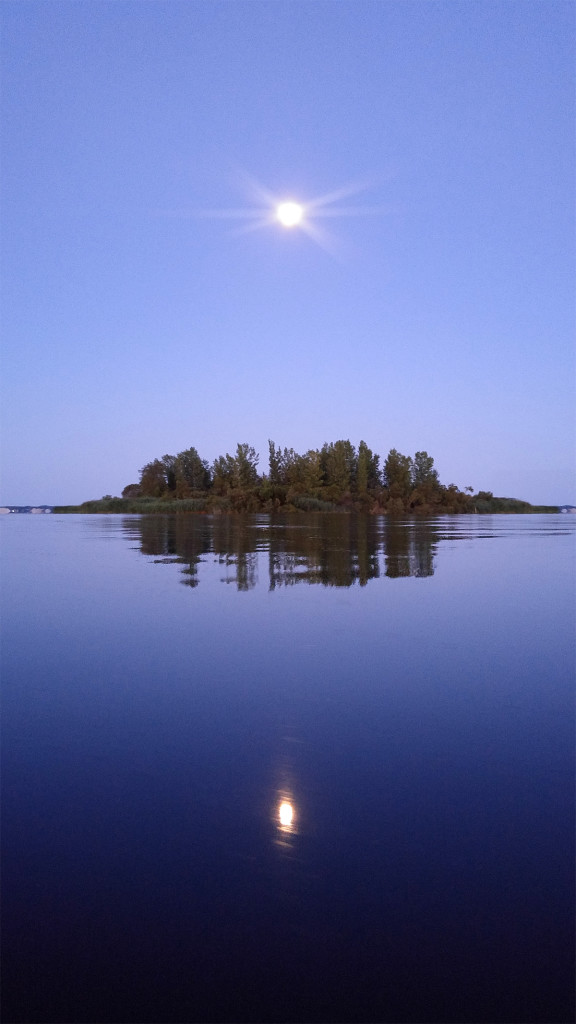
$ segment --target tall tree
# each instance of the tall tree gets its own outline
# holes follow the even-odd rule
[[[437,471],[434,468],[434,459],[425,451],[420,451],[415,453],[412,469],[412,483],[414,487],[426,487],[435,486],[439,483]]]
[[[236,487],[245,488],[255,486],[258,482],[258,477],[257,466],[259,461],[259,457],[254,448],[246,443],[238,443],[236,453],[234,475],[234,483]]]
[[[322,474],[321,454],[318,449],[312,449],[307,451],[305,455],[301,456],[301,479],[304,491],[309,495],[317,497],[321,488],[323,473]]]
[[[209,467],[206,460],[201,459],[194,446],[179,453],[176,458],[174,467],[176,480],[176,489],[177,497],[186,497],[191,491],[203,491],[208,490],[211,480]]]
[[[218,457],[214,462],[212,468],[212,478],[214,491],[218,494],[225,495],[233,485],[234,479],[235,461],[233,457],[228,454],[227,455]]]
[[[374,454],[364,441],[361,441],[358,448],[357,465],[357,477],[356,484],[358,493],[362,494],[372,490],[376,490],[380,485],[379,456]]]
[[[355,483],[356,475],[356,450],[349,440],[339,440],[333,443],[325,443],[321,451],[321,458],[325,485],[331,487],[341,495],[351,490]]]
[[[272,440],[269,440],[269,479],[272,484],[280,484],[284,482],[282,478],[282,460],[281,451]]]
[[[252,488],[257,485],[259,480],[257,470],[259,456],[253,447],[245,443],[238,443],[235,456],[227,454],[216,459],[212,467],[213,485],[216,492],[222,494],[234,491]]]
[[[404,498],[409,495],[412,485],[412,459],[399,453],[396,449],[391,449],[387,457],[384,467],[384,477],[385,485],[389,490],[391,498]]]
[[[165,454],[161,460],[164,466],[165,472],[167,490],[174,491],[176,487],[176,457],[168,454]]]

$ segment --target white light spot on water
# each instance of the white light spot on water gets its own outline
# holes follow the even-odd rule
[[[292,825],[294,813],[292,805],[285,801],[280,804],[278,814],[280,825],[283,828],[289,829]]]

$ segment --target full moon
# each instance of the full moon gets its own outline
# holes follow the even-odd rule
[[[303,217],[304,211],[302,206],[296,202],[292,201],[286,201],[279,204],[276,210],[276,215],[278,220],[284,227],[289,228],[295,227],[301,223]]]

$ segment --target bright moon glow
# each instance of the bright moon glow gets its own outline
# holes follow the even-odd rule
[[[342,201],[368,187],[367,183],[352,184],[325,194],[307,199],[304,204],[292,199],[281,199],[257,182],[248,180],[250,187],[260,205],[244,208],[187,210],[183,211],[186,216],[194,215],[202,217],[246,221],[234,234],[248,233],[275,225],[290,230],[299,229],[331,255],[336,256],[341,249],[338,240],[318,222],[325,218],[372,216],[390,212],[390,207],[342,205]],[[173,211],[179,216],[181,211]]]
[[[293,808],[291,804],[287,802],[283,802],[279,808],[279,820],[282,827],[288,828],[292,824],[293,816]]]
[[[300,224],[302,220],[304,211],[301,205],[292,201],[287,201],[279,204],[276,210],[276,216],[280,223],[285,227],[289,228],[294,227]]]

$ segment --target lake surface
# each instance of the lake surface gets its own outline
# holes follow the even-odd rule
[[[3,678],[3,1020],[8,1022],[115,1022],[569,1022],[574,1018],[574,516],[455,516],[426,521],[332,515],[284,517],[2,516],[4,617]]]

